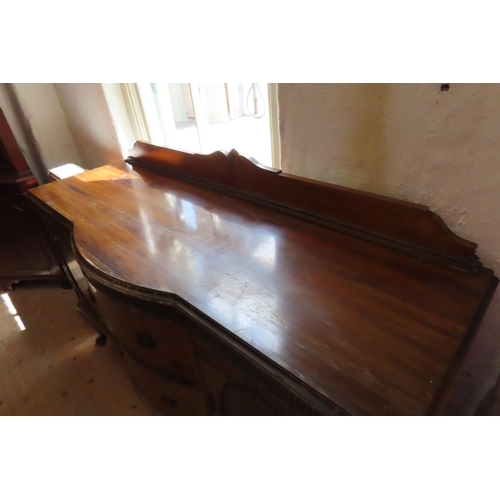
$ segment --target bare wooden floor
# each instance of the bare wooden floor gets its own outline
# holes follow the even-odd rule
[[[153,415],[152,411],[144,404],[133,388],[122,357],[116,344],[109,338],[106,347],[95,346],[96,333],[76,311],[76,297],[73,290],[64,290],[58,286],[44,283],[23,283],[10,292],[0,291],[0,415]]]

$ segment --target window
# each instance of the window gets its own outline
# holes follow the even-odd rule
[[[279,149],[277,129],[277,112],[276,85],[263,83],[140,83],[123,85],[133,126],[137,137],[156,144],[192,152],[210,153],[214,151],[236,149],[239,153],[250,155],[262,164],[279,168]]]

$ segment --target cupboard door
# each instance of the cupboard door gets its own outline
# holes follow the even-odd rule
[[[262,416],[281,415],[297,415],[292,409],[270,392],[258,382],[249,376],[233,362],[221,354],[213,347],[193,336],[193,342],[201,373],[207,393],[207,412],[214,415]]]
[[[122,349],[137,391],[150,406],[161,415],[206,415],[206,404],[203,385],[196,359],[190,332],[185,314],[172,306],[144,299],[137,300],[123,293],[108,289],[102,284],[90,283],[93,297],[107,326]],[[157,314],[151,313],[150,308],[157,309]]]
[[[124,303],[100,288],[91,285],[96,302],[107,326],[113,335],[123,348],[151,368],[162,372],[172,380],[178,380],[192,386],[200,386],[201,384],[190,333],[184,323],[182,314],[167,305],[162,307],[162,317],[158,317],[136,309],[133,305]]]

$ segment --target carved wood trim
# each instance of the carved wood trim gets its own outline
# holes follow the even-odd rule
[[[439,216],[425,206],[335,185],[286,174],[261,164],[252,158],[240,154],[234,149],[229,153],[220,150],[206,155],[179,151],[157,146],[138,140],[126,161],[133,166],[158,171],[164,174],[194,182],[224,193],[251,201],[373,242],[470,272],[476,272],[482,268],[475,252],[477,245],[454,234]]]

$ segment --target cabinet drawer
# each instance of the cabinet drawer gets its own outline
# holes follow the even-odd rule
[[[187,386],[200,386],[195,357],[189,330],[176,316],[176,312],[172,312],[172,317],[156,317],[134,309],[111,296],[92,286],[91,289],[105,323],[113,335],[126,351],[150,367],[163,371],[165,375],[173,380],[179,380]],[[168,306],[164,307],[168,310]]]
[[[162,415],[182,416],[195,415],[206,415],[206,402],[202,391],[196,387],[190,387],[180,383],[167,379],[159,373],[156,373],[139,362],[129,355],[125,354],[126,361],[129,367],[132,378],[137,391],[146,402],[153,410]]]

